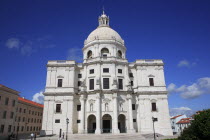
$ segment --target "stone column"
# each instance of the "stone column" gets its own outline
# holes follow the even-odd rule
[[[116,134],[120,133],[118,127],[118,102],[117,97],[118,97],[117,93],[113,93],[113,98],[112,96],[114,105],[113,108],[114,106],[113,110],[113,114],[112,129],[112,133]]]
[[[141,99],[139,94],[138,99],[138,108],[137,119],[138,125],[137,123],[138,127],[138,133],[141,133],[141,124],[142,126],[141,121],[141,115],[143,115],[142,104],[143,104]]]
[[[97,99],[96,102],[97,106],[96,110],[97,108],[96,113],[96,127],[95,134],[101,134],[101,118],[102,120],[101,115],[101,97],[100,93],[95,94],[97,95]]]
[[[73,127],[74,123],[73,125],[74,120],[73,122],[74,118],[73,120],[74,113],[73,109],[74,111],[74,96],[67,96],[65,100],[66,100],[67,104],[66,116],[65,120],[65,122],[68,117],[69,121],[68,128],[68,133],[71,134],[73,134]]]
[[[79,132],[81,134],[85,133],[85,101],[86,99],[84,95],[81,95],[80,100],[81,104],[81,108],[80,121],[81,119]]]
[[[128,110],[129,116],[128,114],[129,118],[129,126],[128,133],[135,133],[135,130],[133,126],[133,118],[132,105],[132,97],[129,93],[127,96],[128,104]]]

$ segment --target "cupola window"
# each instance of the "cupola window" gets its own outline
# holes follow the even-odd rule
[[[118,54],[118,58],[122,58],[122,53],[119,49]]]
[[[92,58],[92,51],[88,51],[87,56],[87,58]]]
[[[109,50],[107,48],[103,48],[101,51],[101,55],[103,58],[107,58],[108,54],[109,54]]]

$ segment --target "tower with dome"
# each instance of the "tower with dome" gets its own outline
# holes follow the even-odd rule
[[[155,120],[154,125],[156,132],[163,135],[172,135],[172,131],[170,123],[167,94],[163,68],[164,64],[162,60],[150,59],[148,60],[138,59],[134,62],[128,62],[126,58],[126,49],[124,41],[118,33],[109,26],[109,17],[104,13],[98,18],[99,26],[93,31],[92,31],[84,42],[83,53],[83,63],[77,63],[73,60],[66,60],[48,61],[47,66],[47,77],[46,82],[43,119],[41,135],[49,135],[54,134],[59,135],[60,132],[64,132],[70,134],[78,133],[82,134],[87,133],[96,133],[94,134],[111,133],[115,134],[124,133],[133,133],[148,134],[153,133],[153,120]]]

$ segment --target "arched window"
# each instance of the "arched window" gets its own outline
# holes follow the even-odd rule
[[[92,58],[92,51],[88,51],[87,56],[87,58]]]
[[[108,111],[108,103],[105,103],[105,111]]]
[[[103,48],[101,51],[101,55],[104,59],[105,58],[108,56],[109,50],[107,48]]]
[[[90,106],[90,111],[93,111],[93,103],[91,103]]]
[[[119,49],[118,52],[118,58],[122,58],[122,53]]]

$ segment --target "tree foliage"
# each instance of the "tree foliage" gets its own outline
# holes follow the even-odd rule
[[[199,113],[201,114],[199,114],[194,116],[194,119],[191,124],[188,128],[184,129],[184,131],[182,132],[180,137],[178,137],[178,140],[210,140],[210,109],[206,110],[203,111]]]

